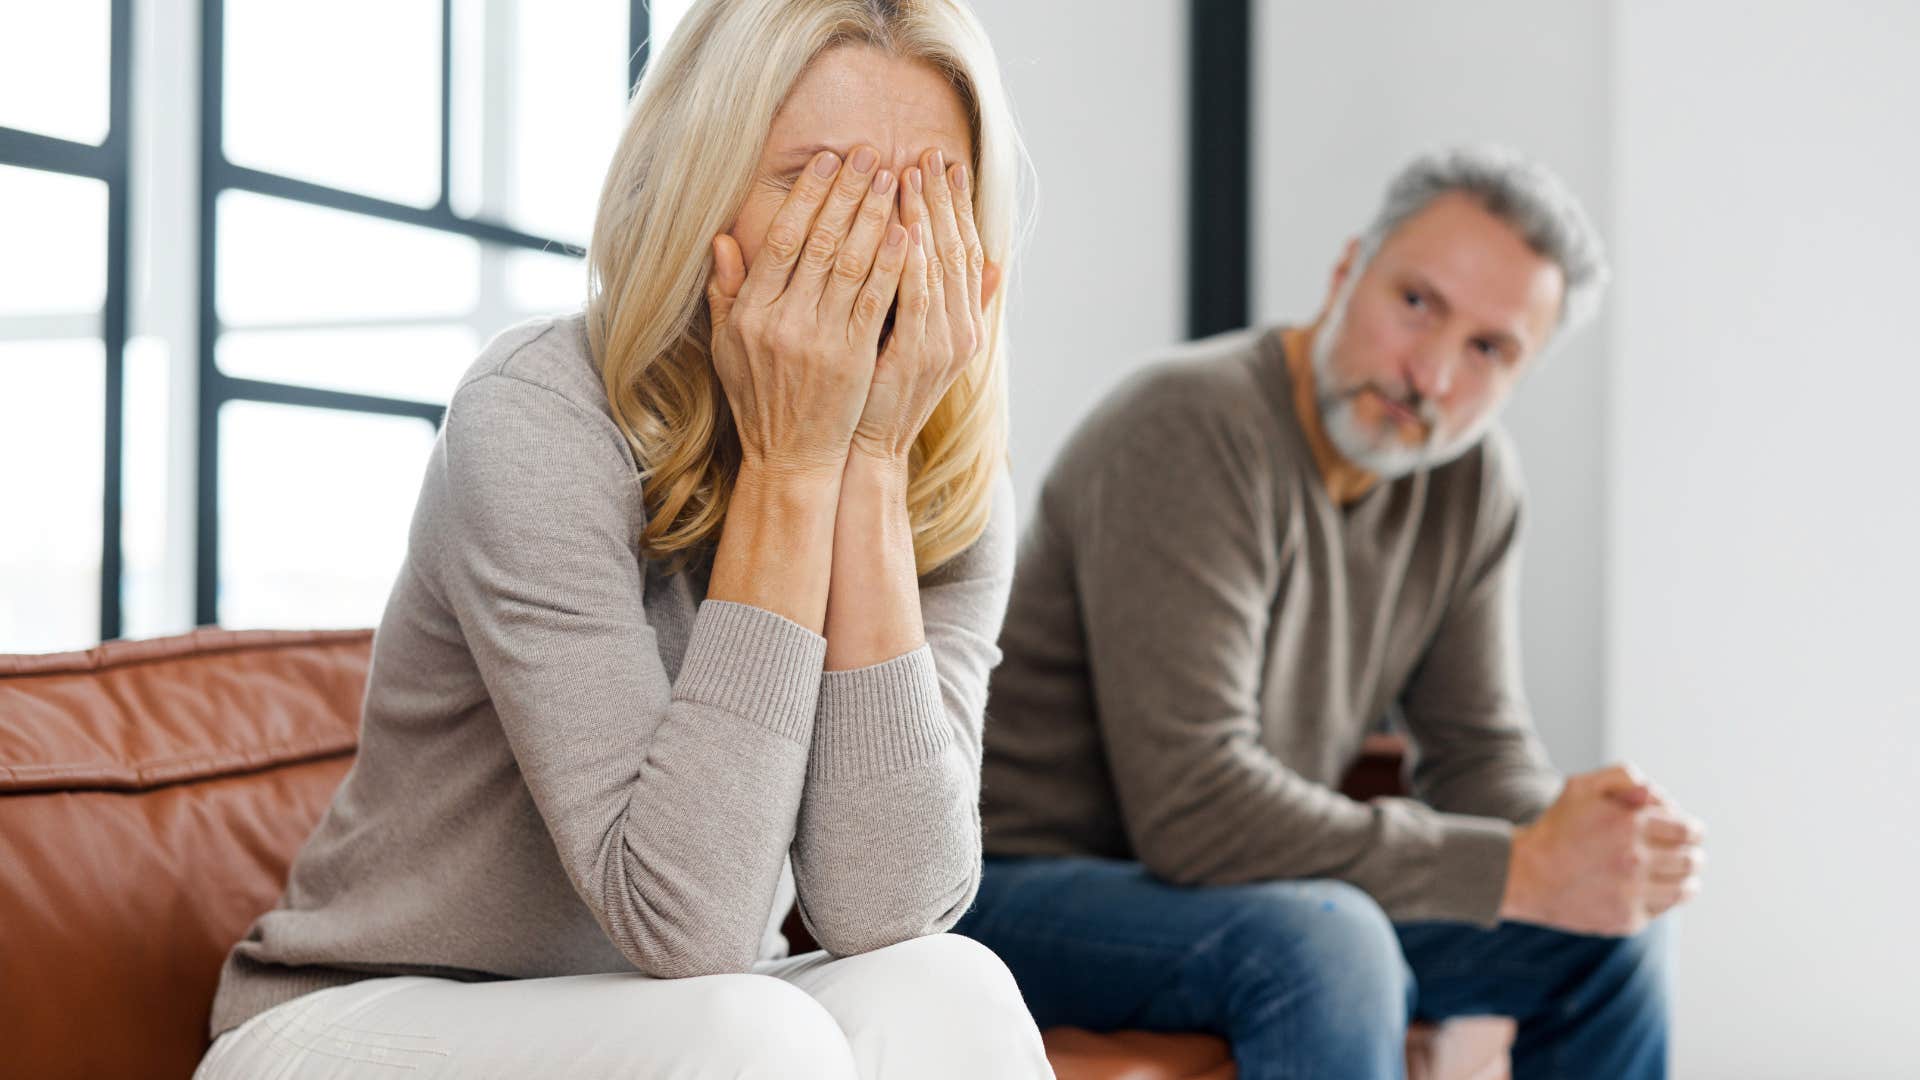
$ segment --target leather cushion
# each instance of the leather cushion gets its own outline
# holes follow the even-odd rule
[[[1047,1053],[1058,1080],[1234,1080],[1236,1070],[1227,1042],[1216,1037],[1199,1034],[1166,1034],[1131,1031],[1096,1033],[1073,1027],[1054,1027],[1042,1033]]]
[[[106,789],[134,792],[353,751],[370,656],[371,631],[291,632],[201,630],[171,638],[107,644],[84,652],[0,657],[0,793],[42,790]]]
[[[272,906],[282,891],[288,866],[350,765],[370,652],[370,632],[202,632],[149,642],[116,642],[82,653],[0,658],[0,972],[0,1036],[11,1075],[42,1077],[189,1077],[204,1050],[208,1011],[223,956],[258,914]]]

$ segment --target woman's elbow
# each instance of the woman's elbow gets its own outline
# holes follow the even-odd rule
[[[842,958],[872,952],[918,938],[944,932],[957,918],[957,914],[950,920],[912,916],[889,921],[873,920],[835,920],[811,927],[819,946],[833,957]]]
[[[838,927],[830,925],[813,928],[816,940],[822,950],[836,958],[845,958],[879,950],[926,934],[914,932],[905,926],[888,927],[874,924]]]
[[[759,958],[763,942],[764,920],[731,919],[724,921],[698,918],[679,920],[665,918],[656,912],[629,910],[614,922],[614,943],[638,972],[654,978],[671,979],[750,972]]]
[[[709,975],[750,973],[758,959],[758,948],[718,947],[692,942],[666,947],[658,943],[628,951],[627,958],[639,973],[653,978],[666,979],[692,978]]]
[[[859,955],[918,938],[945,933],[956,924],[972,902],[981,880],[978,860],[955,881],[919,903],[904,900],[880,912],[859,904],[830,904],[822,911],[808,910],[808,925],[820,947],[834,957]]]

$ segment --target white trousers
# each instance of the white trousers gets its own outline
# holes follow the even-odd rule
[[[1052,1077],[1037,1029],[1008,970],[987,948],[960,936],[939,934],[838,961],[818,952],[756,965],[754,973],[669,980],[614,974],[472,983],[425,977],[377,978],[305,995],[252,1018],[215,1041],[194,1080],[522,1078],[615,1078],[639,1080],[880,1080],[1021,1080]]]

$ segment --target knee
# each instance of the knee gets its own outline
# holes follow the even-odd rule
[[[994,953],[973,939],[951,934],[939,934],[906,941],[862,956],[868,969],[858,983],[862,1011],[870,1015],[881,1012],[893,1014],[897,1022],[912,1022],[909,1017],[926,1017],[936,1024],[978,1028],[1012,1020],[1031,1028],[1032,1024],[1019,990],[1008,968]]]
[[[692,1011],[698,1031],[685,1033],[687,1045],[703,1047],[701,1069],[712,1069],[712,1075],[771,1080],[796,1076],[814,1080],[854,1080],[857,1075],[848,1041],[833,1016],[803,990],[777,979],[759,975],[728,975],[698,979],[700,998]]]
[[[857,1060],[920,1061],[909,1073],[918,1076],[991,1076],[1011,1078],[1048,1075],[1039,1034],[1011,973],[996,955],[975,940],[952,934],[939,934],[903,942],[844,961],[862,965],[858,977],[850,981],[839,1011]]]
[[[1668,1009],[1668,980],[1670,944],[1667,920],[1660,918],[1636,935],[1611,941],[1607,956],[1596,972],[1611,988],[1611,995],[1625,1008],[1646,1022],[1664,1025]]]
[[[1413,992],[1413,980],[1392,923],[1378,903],[1362,890],[1341,881],[1318,880],[1277,883],[1249,888],[1248,907],[1229,932],[1227,957],[1241,966],[1241,981],[1257,981],[1271,998],[1277,996],[1321,1016],[1327,1024],[1345,1028],[1361,1022],[1390,1036],[1404,1028]]]

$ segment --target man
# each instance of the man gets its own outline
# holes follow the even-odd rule
[[[1232,1042],[1241,1078],[1399,1076],[1407,1019],[1490,1013],[1516,1017],[1515,1076],[1663,1076],[1667,1025],[1658,916],[1697,891],[1701,827],[1626,765],[1563,780],[1546,762],[1524,703],[1516,622],[1521,496],[1513,449],[1491,423],[1525,373],[1594,311],[1605,279],[1601,247],[1581,207],[1547,171],[1501,151],[1467,149],[1419,158],[1396,178],[1372,227],[1346,247],[1313,323],[1216,337],[1129,382],[1083,423],[1048,476],[1021,552],[988,708],[983,791],[988,865],[977,905],[959,926],[1008,961],[1041,1025],[1218,1031]],[[1365,735],[1384,717],[1397,717],[1414,747],[1413,798],[1352,802],[1335,789]]]

